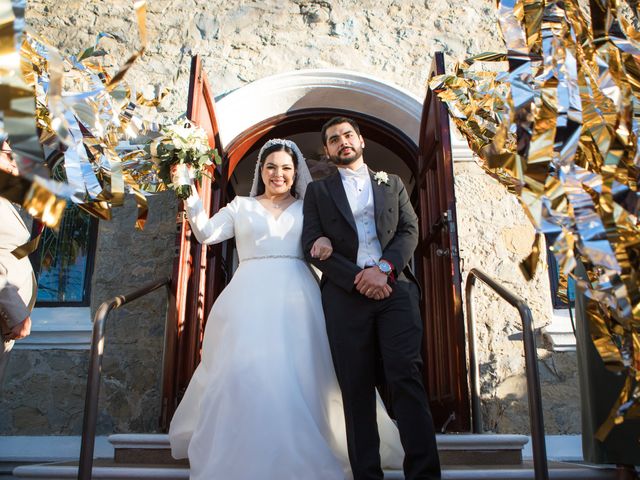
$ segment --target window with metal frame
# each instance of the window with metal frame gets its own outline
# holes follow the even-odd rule
[[[32,254],[31,259],[38,283],[37,307],[58,307],[89,306],[90,298],[90,288],[94,262],[98,225],[97,219],[93,217],[76,205],[70,202],[66,208],[58,231],[44,227],[38,249]],[[64,174],[63,167],[59,164],[53,170],[53,177],[59,180],[64,181]]]

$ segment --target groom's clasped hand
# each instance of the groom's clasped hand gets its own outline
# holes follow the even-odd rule
[[[362,269],[357,275],[354,280],[354,284],[357,291],[369,298],[376,300],[381,300],[387,298],[391,295],[392,289],[388,283],[388,279],[387,275],[381,272],[377,266],[373,266]]]

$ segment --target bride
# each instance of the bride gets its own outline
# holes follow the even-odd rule
[[[318,284],[304,259],[300,240],[302,227],[302,199],[311,177],[305,161],[296,144],[288,140],[272,139],[260,150],[250,197],[237,197],[209,219],[195,190],[185,202],[188,218],[196,238],[203,244],[218,243],[235,236],[239,265],[231,281],[213,305],[206,325],[201,361],[172,420],[169,435],[173,457],[189,458],[191,479],[208,480],[300,480],[342,480],[351,477],[347,455],[346,438],[341,396],[332,363]],[[378,416],[383,466],[401,468],[403,455],[397,430],[379,402]],[[318,239],[314,253],[324,260],[332,253],[329,239]]]

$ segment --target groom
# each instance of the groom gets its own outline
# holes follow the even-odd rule
[[[393,408],[405,454],[404,467],[406,480],[441,479],[440,468],[432,418],[422,380],[421,367],[422,323],[419,310],[419,288],[408,264],[418,243],[417,219],[401,180],[397,176],[368,170],[363,158],[364,141],[354,120],[335,116],[322,127],[322,138],[325,152],[338,168],[338,172],[308,186],[304,201],[304,223],[302,241],[307,260],[323,272],[321,287],[328,334],[334,363],[344,402],[349,456],[355,480],[382,479],[376,418],[375,377],[376,365],[382,360],[385,379],[391,390]],[[311,247],[320,236],[328,236],[333,246],[333,253],[328,259],[320,261]]]

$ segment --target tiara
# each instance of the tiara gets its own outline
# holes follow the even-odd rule
[[[258,157],[259,162],[265,150],[275,145],[282,145],[287,147],[291,149],[297,158],[298,162],[299,163],[304,161],[304,158],[299,148],[295,143],[290,140],[284,139],[275,138],[267,141],[262,147],[259,152]]]

